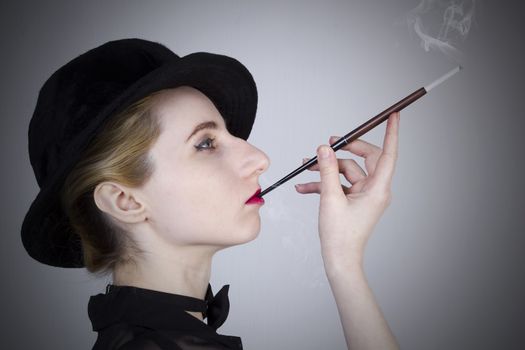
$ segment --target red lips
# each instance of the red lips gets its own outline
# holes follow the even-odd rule
[[[246,202],[246,204],[264,204],[264,202],[265,202],[263,198],[258,196],[261,192],[261,191],[260,187]]]

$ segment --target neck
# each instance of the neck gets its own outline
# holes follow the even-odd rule
[[[155,254],[149,254],[147,253],[135,258],[135,262],[116,267],[113,272],[113,284],[120,285],[132,286],[164,292],[188,296],[204,300],[210,278],[213,252],[205,249],[201,246],[188,246],[175,248],[171,247],[170,251],[163,251],[155,250]],[[201,313],[193,313],[189,312],[198,318],[203,319]]]

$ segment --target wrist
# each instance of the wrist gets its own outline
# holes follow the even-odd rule
[[[327,258],[323,256],[324,267],[327,277],[330,282],[351,276],[364,276],[363,259],[363,254],[355,254],[347,256],[343,259],[333,259]]]

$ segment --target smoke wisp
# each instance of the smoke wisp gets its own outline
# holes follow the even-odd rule
[[[415,32],[419,38],[422,47],[428,52],[432,50],[440,52],[457,62],[461,62],[463,58],[462,52],[458,49],[458,45],[467,38],[469,32],[474,18],[475,0],[423,0],[415,8],[411,10],[407,16],[407,21],[409,28]]]

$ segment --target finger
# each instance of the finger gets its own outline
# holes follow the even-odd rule
[[[315,193],[320,194],[321,190],[320,189],[321,182],[309,182],[311,183],[297,184],[295,185],[296,191],[303,194],[310,194]]]
[[[380,183],[382,183],[389,187],[393,176],[398,155],[398,142],[399,126],[400,114],[398,112],[390,115],[387,124],[383,145],[383,151],[378,161],[375,175],[378,179]]]
[[[303,194],[311,194],[313,193],[320,194],[321,190],[321,183],[319,182],[309,182],[311,183],[297,184],[295,185],[296,191]],[[349,194],[350,192],[350,187],[342,185],[341,186],[342,189],[345,194]]]
[[[358,139],[344,145],[341,149],[344,149],[364,158],[372,154],[381,153],[381,148],[375,145],[360,139]],[[330,143],[337,141],[341,137],[335,136],[330,136]]]
[[[368,174],[371,175],[375,172],[375,168],[378,160],[382,152],[381,148],[375,145],[370,143],[363,140],[357,139],[348,144],[345,145],[341,148],[351,152],[358,156],[365,158],[365,167]],[[339,138],[335,136],[331,136],[330,140],[335,142]]]
[[[400,112],[396,112],[391,114],[387,122],[387,127],[385,132],[385,136],[383,144],[383,152],[391,155],[397,158],[398,146],[399,123],[400,119]]]
[[[339,177],[339,172],[338,163],[336,158],[335,153],[332,148],[326,145],[322,145],[318,147],[317,152],[318,161],[321,180],[321,185],[320,187],[322,198],[325,197],[340,196],[345,195],[341,189],[341,185]]]
[[[366,172],[362,169],[360,165],[353,159],[338,159],[338,164],[339,172],[344,175],[346,179],[352,184],[363,179],[367,176]],[[314,164],[307,170],[314,171],[319,171],[319,164]],[[309,158],[303,158],[303,164],[309,161]]]

